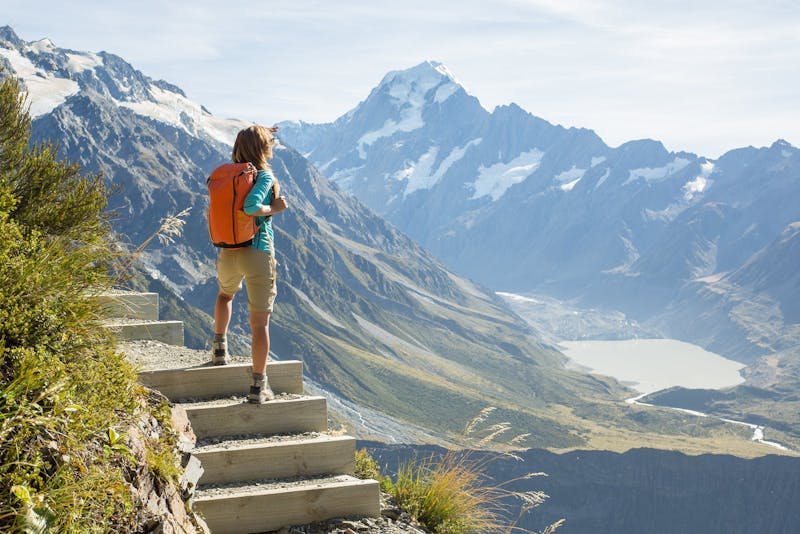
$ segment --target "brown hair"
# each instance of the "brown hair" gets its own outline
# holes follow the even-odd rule
[[[275,139],[269,129],[263,126],[257,125],[253,125],[240,131],[233,146],[232,159],[234,163],[243,163],[250,162],[258,169],[269,169],[268,160],[272,158],[272,147],[275,143]]]

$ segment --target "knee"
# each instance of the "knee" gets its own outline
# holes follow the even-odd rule
[[[259,328],[263,328],[267,327],[269,323],[270,313],[268,312],[250,312],[250,322],[251,328],[255,329]]]
[[[219,292],[217,298],[218,301],[225,303],[232,301],[234,297],[233,295],[228,295],[221,292]]]

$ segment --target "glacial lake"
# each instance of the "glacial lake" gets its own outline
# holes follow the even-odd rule
[[[608,375],[641,393],[650,393],[674,386],[693,388],[718,389],[744,383],[739,371],[746,365],[710,352],[692,344],[670,339],[634,339],[615,341],[561,341],[559,345],[564,354],[576,364],[596,374]]]

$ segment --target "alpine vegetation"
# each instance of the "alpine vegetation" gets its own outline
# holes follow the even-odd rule
[[[134,370],[115,349],[115,340],[100,324],[100,308],[89,296],[110,287],[109,266],[118,256],[105,210],[108,193],[100,175],[83,175],[77,165],[56,159],[56,147],[48,143],[31,143],[31,119],[17,79],[5,76],[0,85],[0,235],[0,371],[0,530],[4,532],[129,532],[147,516],[143,502],[137,497],[136,482],[143,475],[166,486],[178,471],[172,443],[167,433],[153,439],[144,436],[136,447],[129,432],[135,432],[137,422],[155,417],[163,421],[165,414],[137,382]]]

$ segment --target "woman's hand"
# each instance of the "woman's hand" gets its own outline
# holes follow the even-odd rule
[[[270,206],[271,210],[271,214],[277,213],[285,210],[288,206],[287,202],[285,197],[277,197],[272,200]]]

